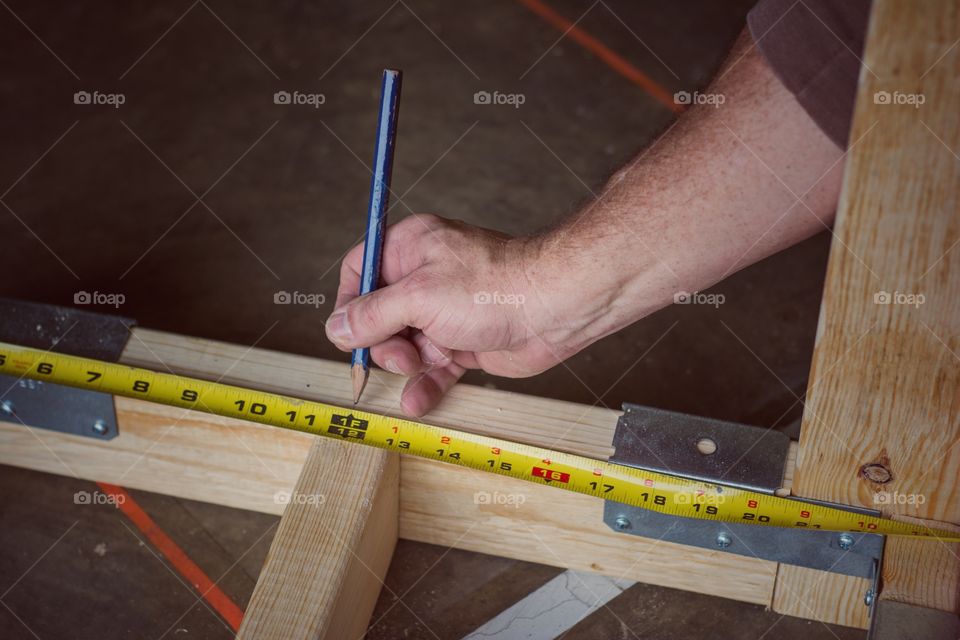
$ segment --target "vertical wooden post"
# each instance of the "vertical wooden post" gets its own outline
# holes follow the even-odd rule
[[[311,449],[271,547],[237,637],[264,640],[356,640],[364,636],[397,540],[398,521],[399,469],[397,454],[353,444],[317,439]]]
[[[874,0],[851,141],[831,252],[793,487],[795,495],[881,509],[885,514],[950,523],[960,523],[960,214],[960,26],[960,5],[951,0],[911,3],[895,0]],[[931,541],[889,540],[884,566],[882,598],[950,611],[957,609],[960,568],[957,546]],[[782,565],[772,605],[779,612],[860,627],[867,625],[867,609],[862,603],[866,581]]]

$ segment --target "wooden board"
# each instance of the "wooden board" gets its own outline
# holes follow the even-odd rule
[[[781,564],[776,583],[772,608],[777,612],[799,617],[864,629],[869,627],[869,611],[864,602],[865,591],[872,585],[869,580],[850,576],[834,574],[807,568]]]
[[[286,505],[278,499],[278,493],[289,492],[294,486],[313,440],[311,436],[202,413],[179,410],[139,400],[116,398],[115,402],[121,434],[110,441],[98,441],[5,422],[0,423],[0,463],[63,475],[99,481],[233,507],[280,515]]]
[[[767,605],[771,602],[776,563],[614,534],[602,522],[602,503],[588,497],[489,474],[477,478],[461,468],[407,456],[401,458],[400,534],[403,538],[589,571]],[[304,434],[132,400],[117,398],[121,435],[107,443],[0,422],[0,462],[65,475],[72,475],[209,502],[279,514],[284,505],[275,494],[292,490],[314,439]],[[338,404],[350,402],[348,365],[152,331],[137,328],[123,356],[124,363],[216,380]],[[438,423],[600,458],[609,458],[618,411],[461,385],[430,419]],[[403,379],[375,370],[364,396],[364,408],[395,415]],[[483,503],[475,494],[481,490],[493,496],[524,496],[521,506]]]
[[[316,439],[313,443],[297,485],[292,493],[243,619],[237,638],[275,640],[335,640],[364,636],[397,542],[399,477],[398,454],[327,440]]]
[[[626,579],[724,597],[769,606],[778,565],[774,562],[618,533],[603,525],[603,502],[596,499],[506,477],[492,485],[471,470],[414,458],[405,458],[402,469],[400,537],[409,539],[583,571],[594,571],[619,579]],[[435,489],[442,482],[442,493]]]
[[[960,124],[960,49],[960,5],[951,0],[910,3],[893,0],[874,0],[851,138],[855,143],[848,159],[829,264],[793,488],[795,494],[839,503],[883,508],[883,512],[951,523],[960,522],[960,282]],[[886,551],[883,597],[953,611],[957,608],[958,545],[893,541]],[[864,627],[865,607],[851,619],[833,604],[861,599],[866,583],[821,575],[813,608],[805,599],[810,577],[806,571],[784,566],[779,579],[774,607],[780,612]],[[884,484],[876,481],[888,473],[892,479]]]

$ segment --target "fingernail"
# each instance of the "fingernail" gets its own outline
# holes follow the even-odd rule
[[[401,374],[403,373],[399,367],[396,361],[392,359],[387,359],[384,364],[384,368],[388,371],[395,374]]]
[[[330,316],[327,322],[327,332],[329,337],[335,342],[342,343],[352,338],[352,336],[345,312],[339,311]]]
[[[426,341],[421,352],[421,356],[424,362],[429,365],[434,365],[445,364],[449,358],[437,347],[432,342]]]

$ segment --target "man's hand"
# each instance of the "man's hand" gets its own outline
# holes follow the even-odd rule
[[[388,228],[384,241],[380,288],[366,296],[357,297],[363,250],[362,243],[351,250],[343,261],[335,310],[325,326],[329,339],[343,351],[370,345],[373,361],[386,370],[412,377],[402,393],[401,408],[407,415],[421,416],[438,403],[442,395],[470,368],[483,369],[489,373],[509,377],[531,376],[556,364],[570,353],[562,344],[550,344],[547,340],[566,334],[551,331],[540,298],[531,283],[527,272],[535,266],[540,243],[535,239],[512,239],[502,234],[430,215],[413,215]]]
[[[828,227],[832,220],[842,180],[842,151],[814,123],[757,52],[744,31],[709,93],[725,97],[721,104],[695,107],[630,165],[613,176],[597,199],[545,235],[520,240],[432,216],[412,216],[390,228],[385,239],[380,290],[357,299],[362,246],[355,247],[344,261],[336,309],[327,324],[327,336],[343,350],[371,345],[373,360],[385,369],[411,376],[400,403],[405,413],[419,417],[431,409],[467,368],[481,368],[492,374],[516,377],[532,375],[553,366],[588,345],[673,302],[677,293],[703,290],[740,269]]]

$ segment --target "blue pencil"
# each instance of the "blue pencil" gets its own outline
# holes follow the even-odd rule
[[[365,295],[375,290],[379,285],[381,257],[388,205],[399,108],[402,74],[399,70],[385,69],[383,73],[372,178],[371,181],[363,259],[359,295]],[[369,376],[369,348],[353,349],[351,373],[354,397],[354,404],[358,403]]]

